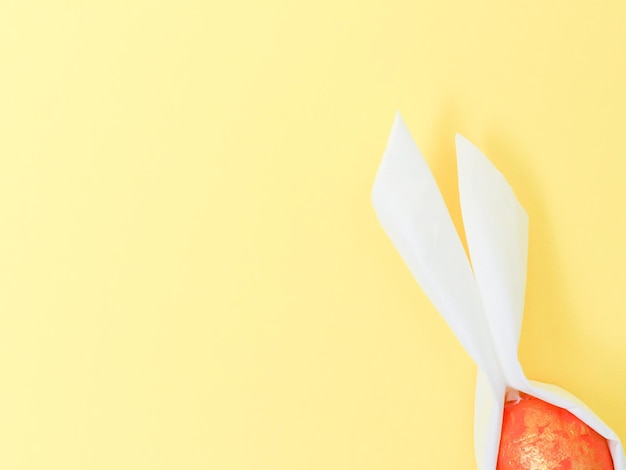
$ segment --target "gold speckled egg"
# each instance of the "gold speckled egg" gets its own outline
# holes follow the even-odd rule
[[[498,458],[497,470],[614,470],[607,440],[567,410],[552,405],[530,395],[520,394],[518,400],[510,401],[505,404],[501,439]]]

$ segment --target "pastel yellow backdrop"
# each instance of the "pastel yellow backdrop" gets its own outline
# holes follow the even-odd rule
[[[1,2],[0,20],[0,469],[473,469],[472,420],[475,367],[413,280],[377,223],[370,202],[370,189],[396,109],[401,111],[431,165],[459,227],[453,135],[459,131],[485,151],[511,182],[530,217],[529,280],[520,356],[529,377],[567,387],[591,406],[622,438],[626,438],[626,140],[624,134],[626,99],[626,4],[621,1],[365,1],[329,2],[75,1]]]

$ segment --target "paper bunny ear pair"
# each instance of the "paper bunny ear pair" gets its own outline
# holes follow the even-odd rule
[[[378,219],[413,275],[478,367],[475,413],[475,450],[479,470],[490,470],[496,467],[506,389],[510,387],[534,396],[554,405],[568,410],[607,439],[616,470],[626,470],[624,452],[617,435],[577,398],[558,387],[527,380],[523,372],[517,354],[523,313],[526,276],[528,233],[527,215],[504,178],[478,149],[460,135],[456,135],[459,189],[463,221],[471,260],[470,264],[433,176],[398,113],[374,185],[372,199]]]

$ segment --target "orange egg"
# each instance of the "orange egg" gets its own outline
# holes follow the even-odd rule
[[[546,470],[550,469],[569,470],[614,470],[607,440],[567,410],[554,406],[530,395],[520,394],[518,400],[510,401],[505,404],[501,439],[498,458],[497,470]]]

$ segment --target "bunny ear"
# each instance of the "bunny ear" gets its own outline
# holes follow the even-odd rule
[[[626,460],[622,446],[617,435],[577,398],[558,387],[526,380],[518,360],[517,353],[523,312],[527,262],[528,222],[527,215],[503,176],[475,146],[458,134],[456,139],[461,209],[474,275],[481,295],[485,316],[491,330],[491,337],[496,350],[501,368],[508,385],[528,393],[556,406],[567,409],[606,438],[613,458],[615,470],[626,470]],[[499,430],[494,419],[491,425],[483,425],[494,413],[496,406],[489,395],[483,392],[487,385],[479,370],[476,397],[476,451],[480,468],[496,468],[492,458],[497,452]]]
[[[504,391],[503,377],[496,357],[487,323],[484,316],[479,292],[468,260],[440,192],[426,162],[421,155],[399,113],[395,120],[387,146],[375,180],[372,197],[374,207],[380,223],[406,263],[414,277],[453,331],[462,345],[488,377],[496,395]]]
[[[526,278],[528,234],[528,218],[523,208],[517,200],[510,186],[502,175],[479,150],[466,139],[457,134],[456,139],[459,185],[462,214],[474,274],[481,296],[485,315],[491,331],[491,336],[504,374],[509,385],[521,390],[527,388],[527,382],[519,363],[517,354],[523,313]]]

